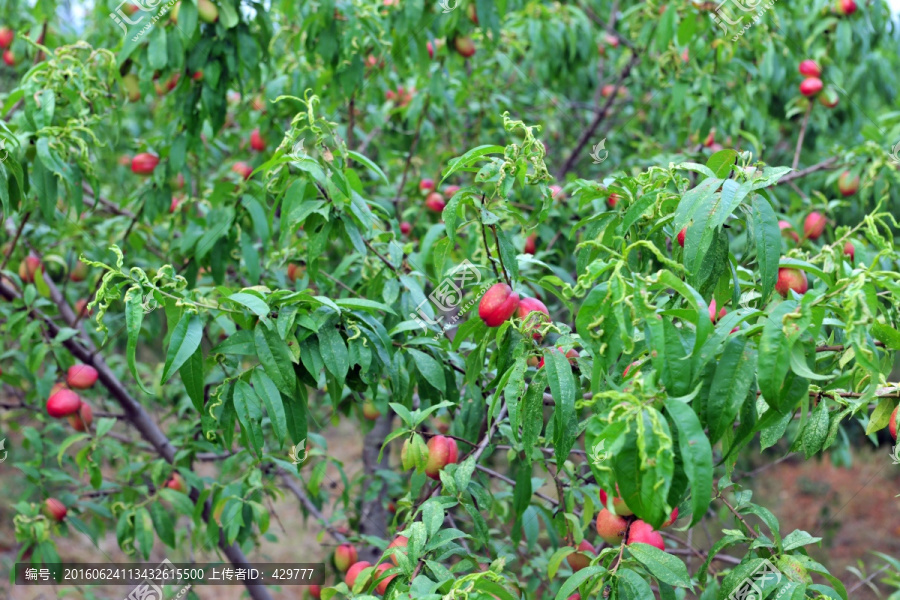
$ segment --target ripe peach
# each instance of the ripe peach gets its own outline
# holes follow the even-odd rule
[[[334,563],[338,570],[343,572],[347,572],[349,568],[357,562],[358,556],[357,550],[351,544],[345,543],[337,547],[334,554]],[[347,575],[349,578],[350,574],[348,571]],[[368,562],[366,566],[371,566]],[[347,584],[352,587],[351,583]]]
[[[850,261],[854,263],[855,255],[855,248],[851,241],[847,241],[843,248],[843,254],[849,257]]]
[[[388,547],[388,549],[399,547],[407,547],[409,539],[406,536],[398,535],[391,543]],[[399,566],[399,562],[395,555],[391,555],[391,559],[394,563],[394,564]]]
[[[251,132],[250,141],[250,145],[252,149],[256,151],[261,152],[265,150],[266,144],[264,138],[262,137],[258,128],[256,128]]]
[[[800,73],[807,77],[821,77],[821,70],[818,64],[814,61],[810,59],[806,59],[801,62],[798,67]]]
[[[352,589],[359,575],[363,570],[372,566],[368,561],[360,561],[353,564],[346,571],[345,577],[344,579],[347,586]]]
[[[90,365],[78,364],[69,368],[67,374],[67,383],[69,387],[76,389],[89,389],[95,384],[98,378],[98,373],[96,369]]]
[[[429,453],[427,462],[425,468],[426,475],[433,479],[440,480],[439,472],[448,464],[455,463],[458,461],[458,447],[456,441],[452,438],[446,437],[442,435],[432,437],[427,444]]]
[[[804,224],[804,236],[812,240],[818,239],[824,231],[827,220],[826,218],[821,212],[813,211],[806,218]]]
[[[898,412],[898,408],[895,408],[891,415],[889,423],[889,431],[896,442],[897,438],[897,428]]]
[[[860,180],[858,175],[854,176],[848,171],[844,171],[838,180],[838,187],[841,194],[846,197],[854,194],[858,191]]]
[[[20,277],[24,283],[34,283],[36,272],[39,270],[43,272],[44,268],[40,259],[36,256],[29,254],[20,264],[18,271]]]
[[[524,297],[520,301],[516,310],[516,317],[523,320],[532,312],[539,312],[549,316],[549,312],[546,306],[541,301],[536,298]],[[528,328],[531,330],[537,329],[539,323],[544,321],[532,318],[528,320],[530,324]],[[538,341],[543,336],[538,332],[534,332],[532,337]]]
[[[60,389],[49,397],[46,404],[46,410],[51,417],[58,418],[65,417],[78,411],[82,403],[80,398],[76,393],[66,389]]]
[[[653,529],[650,525],[643,521],[637,519],[631,526],[626,544],[639,543],[644,543],[655,547],[661,550],[665,551],[665,545],[661,534]]]
[[[87,403],[82,401],[82,402],[77,412],[68,416],[68,420],[73,429],[80,432],[84,432],[88,430],[92,423],[92,407]]]
[[[805,96],[809,97],[817,94],[823,89],[823,81],[817,77],[810,77],[803,80],[799,88],[801,93]]]
[[[530,234],[526,239],[523,251],[524,253],[533,255],[536,251],[537,234]]]
[[[627,526],[627,522],[623,517],[615,515],[610,511],[604,508],[599,511],[596,520],[595,525],[598,535],[608,543],[615,545],[619,544],[624,537]]]
[[[574,572],[579,571],[589,566],[592,558],[595,553],[594,547],[586,540],[582,540],[582,542],[577,546],[578,552],[567,555],[566,560]]]
[[[627,506],[621,497],[614,497],[612,500],[612,504],[616,514],[622,516],[631,516],[633,513]],[[602,488],[599,492],[599,497],[602,505],[606,507],[608,495]],[[619,493],[618,486],[616,484],[616,492]]]
[[[165,487],[179,492],[186,493],[187,487],[185,482],[181,475],[177,472],[173,472],[172,476],[165,482]],[[223,511],[224,509],[224,502],[223,504]]]
[[[676,238],[679,245],[683,248],[685,244],[686,228],[685,226],[679,233],[678,233]]]
[[[468,58],[472,56],[476,53],[476,48],[474,42],[469,38],[465,36],[455,38],[454,44],[458,53],[465,58]]]
[[[54,498],[45,499],[43,511],[45,515],[49,518],[59,522],[63,521],[65,519],[67,512],[67,508],[62,503],[62,502]]]
[[[132,158],[131,169],[133,173],[141,175],[151,175],[159,163],[159,157],[153,154],[144,152],[146,153],[139,153]]]
[[[789,268],[779,268],[775,289],[783,296],[786,297],[789,295],[789,291],[793,290],[799,294],[804,294],[808,289],[808,281],[805,272],[797,269]]]
[[[479,316],[488,327],[498,327],[515,313],[519,305],[519,295],[508,285],[504,283],[497,283],[490,287],[483,296],[479,304]]]
[[[380,580],[376,586],[376,591],[380,594],[384,594],[392,579],[393,579],[397,576],[395,573]],[[390,564],[383,563],[376,566],[375,571],[376,569],[375,577],[378,578],[383,576],[384,572],[392,568]]]
[[[789,222],[781,219],[778,223],[780,229],[783,235],[787,234],[793,239],[796,244],[800,242],[799,234],[793,229],[793,225]]]
[[[431,192],[427,197],[425,202],[425,206],[429,209],[433,211],[438,213],[442,212],[446,205],[444,198],[442,194],[438,192]]]

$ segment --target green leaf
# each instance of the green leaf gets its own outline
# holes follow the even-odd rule
[[[536,445],[538,437],[543,427],[543,390],[547,387],[546,369],[541,369],[534,377],[527,389],[521,404],[521,411],[522,443],[524,448],[532,448]],[[525,452],[526,461],[531,462],[531,452]]]
[[[202,338],[203,326],[198,316],[184,312],[174,329],[170,338],[165,364],[161,378],[160,383],[165,384],[171,377],[194,353],[199,348]]]
[[[359,162],[378,175],[386,184],[390,183],[386,175],[376,163],[358,152],[352,150],[348,150],[348,156],[353,159]]]
[[[187,361],[183,364],[179,370],[180,375],[186,391],[198,413],[202,413],[204,404],[204,362],[202,349],[199,345],[196,350]]]
[[[639,574],[633,570],[628,568],[622,568],[616,573],[617,581],[617,592],[619,598],[628,599],[645,599],[654,598],[653,592],[646,580]]]
[[[517,251],[507,233],[501,229],[497,229],[496,232],[499,248],[500,257],[504,266],[513,280],[518,279],[519,275],[517,259]]]
[[[149,559],[150,553],[152,551],[154,536],[153,521],[148,509],[144,507],[137,507],[134,514],[135,541],[138,548],[145,559]]]
[[[168,58],[166,29],[163,27],[155,27],[152,32],[149,39],[147,53],[149,67],[153,70],[161,70],[166,67]]]
[[[396,312],[392,308],[385,304],[375,301],[362,298],[345,298],[335,300],[335,304],[341,307],[352,309],[365,310],[371,312],[383,311],[396,316]]]
[[[249,441],[259,457],[263,454],[263,433],[261,428],[262,412],[258,396],[248,383],[239,379],[235,384],[233,398],[235,411],[242,429],[246,434]]]
[[[718,178],[710,178],[704,180],[694,188],[685,193],[682,197],[677,207],[674,219],[674,227],[676,231],[679,231],[695,219],[708,204],[709,199],[723,182],[723,180]]]
[[[269,307],[264,300],[255,295],[249,293],[239,292],[226,297],[228,300],[244,306],[249,309],[256,315],[262,318],[267,318],[269,311]]]
[[[735,336],[729,340],[718,363],[709,393],[706,410],[706,420],[709,430],[710,441],[715,444],[732,426],[742,404],[746,400],[756,373],[756,354],[745,336]]]
[[[128,366],[133,378],[144,393],[149,394],[153,394],[145,386],[138,373],[136,367],[136,350],[144,314],[141,293],[142,291],[140,286],[132,286],[125,295],[125,314],[127,333],[127,338],[126,355]]]
[[[895,350],[900,350],[900,331],[882,323],[873,323],[870,327],[873,336],[884,344],[887,348]]]
[[[724,149],[713,154],[707,161],[707,167],[712,170],[716,178],[725,179],[730,175],[731,171],[737,157],[737,152],[732,149]]]
[[[678,430],[678,441],[685,473],[691,486],[692,527],[703,518],[710,503],[712,495],[713,469],[713,462],[711,445],[696,414],[688,405],[668,397],[665,407]]]
[[[444,172],[440,183],[442,183],[454,173],[468,166],[476,161],[481,157],[490,154],[503,154],[505,150],[504,146],[492,145],[482,145],[467,151],[462,156],[448,160],[448,167]]]
[[[560,588],[556,595],[554,600],[565,600],[571,595],[580,587],[582,583],[595,576],[606,572],[606,568],[601,565],[592,565],[576,572],[567,579]]]
[[[770,315],[766,316],[762,333],[758,343],[758,369],[757,378],[762,395],[768,405],[784,415],[786,408],[779,405],[783,394],[784,381],[790,368],[790,341],[784,333],[782,323],[783,317],[797,308],[797,301],[789,300],[777,305]]]
[[[777,279],[781,249],[781,231],[778,225],[778,219],[768,201],[761,196],[755,195],[752,200],[749,216],[756,247],[757,262],[759,267],[761,278],[762,297],[759,302],[765,303],[774,289]]]
[[[644,543],[631,543],[626,546],[629,553],[637,560],[646,567],[649,572],[659,580],[673,586],[680,587],[693,588],[686,566],[679,558],[655,547]]]
[[[253,332],[248,330],[240,330],[229,336],[222,342],[212,349],[211,354],[227,354],[249,356],[256,356],[257,352],[255,344]]]
[[[169,547],[175,548],[175,539],[173,521],[168,509],[159,502],[151,502],[149,505],[149,512],[157,534],[160,539]]]
[[[274,434],[280,445],[283,444],[287,433],[287,421],[281,395],[275,383],[263,372],[258,369],[254,369],[252,373],[250,382],[258,396],[262,399],[271,422]]]
[[[319,351],[324,363],[326,369],[331,373],[340,381],[344,381],[349,371],[349,353],[344,340],[337,328],[332,324],[326,324],[321,328],[317,334],[319,345]]]
[[[270,329],[261,322],[254,327],[254,341],[258,358],[266,373],[281,392],[291,396],[296,393],[297,381],[292,364],[292,355],[285,341],[280,338],[275,330]]]
[[[440,363],[433,357],[421,351],[408,347],[407,351],[413,358],[418,370],[429,384],[443,394],[446,393],[445,387],[446,383],[444,371]]]
[[[578,422],[575,408],[576,394],[576,384],[568,358],[554,347],[544,349],[543,354],[545,363],[544,367],[555,404],[554,409],[554,445],[557,464],[562,464],[568,457],[577,437]]]

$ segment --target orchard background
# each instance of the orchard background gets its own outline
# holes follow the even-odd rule
[[[900,291],[898,234],[900,146],[898,22],[884,1],[746,3],[471,0],[84,2],[0,0],[0,409],[1,569],[7,575],[15,563],[186,561],[325,562],[329,571],[324,588],[194,586],[186,598],[382,597],[428,599],[900,598],[896,372]],[[120,598],[129,591],[105,586],[13,587],[9,574],[0,588],[8,597]]]

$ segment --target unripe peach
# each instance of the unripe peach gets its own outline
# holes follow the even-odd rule
[[[793,225],[789,222],[781,219],[778,223],[780,229],[783,235],[787,234],[793,239],[795,243],[799,243],[800,239],[798,233],[793,229]]]
[[[536,251],[536,246],[537,234],[530,234],[526,239],[524,247],[524,253],[533,255]]]
[[[468,58],[472,56],[476,53],[476,48],[474,42],[469,38],[465,36],[455,38],[454,44],[458,53],[465,58]]]
[[[294,263],[290,263],[287,268],[287,276],[290,281],[293,282],[302,277],[303,271],[303,267],[298,265]]]
[[[43,265],[40,259],[36,256],[29,254],[20,264],[18,271],[20,277],[24,283],[34,283],[36,272],[39,270],[43,272]]]
[[[549,312],[546,306],[541,301],[536,298],[525,297],[520,299],[516,313],[517,318],[524,320],[532,312],[539,312],[549,316]],[[543,319],[532,318],[528,319],[529,323],[528,329],[533,330],[537,329],[539,323],[543,323]],[[538,341],[542,337],[540,333],[535,332],[532,337]]]
[[[46,406],[47,413],[52,417],[57,418],[62,418],[77,412],[82,404],[81,399],[76,393],[66,389],[61,389],[50,396],[47,401]]]
[[[828,108],[833,108],[839,104],[839,96],[836,90],[832,86],[827,86],[819,96],[819,103]]]
[[[612,504],[616,514],[622,516],[631,516],[633,513],[627,506],[621,497],[614,497],[612,500]],[[599,497],[602,505],[606,507],[608,495],[602,488],[599,492]],[[618,486],[616,484],[616,492],[619,493]]]
[[[799,294],[804,294],[808,289],[808,281],[805,272],[797,269],[789,268],[779,268],[775,289],[783,296],[787,297],[792,289]]]
[[[676,237],[678,244],[683,248],[685,244],[686,228],[686,227],[679,231],[679,232]]]
[[[891,415],[889,423],[889,431],[896,442],[897,438],[897,424],[898,412],[898,408],[895,408]]]
[[[210,24],[216,22],[218,18],[218,7],[209,0],[198,0],[198,11],[201,21]]]
[[[826,223],[826,217],[821,213],[817,211],[812,211],[806,218],[804,224],[804,235],[809,239],[814,240],[819,238],[824,231]]]
[[[479,25],[479,22],[477,13],[477,9],[474,3],[470,3],[467,7],[467,14],[470,19],[475,25]]]
[[[566,560],[574,572],[579,571],[589,566],[592,558],[595,553],[594,547],[586,540],[582,540],[582,541],[577,548],[579,552],[577,552],[567,555]]]
[[[82,401],[82,402],[77,412],[68,416],[68,420],[73,429],[80,432],[84,432],[88,430],[92,423],[92,407],[87,403]]]
[[[431,192],[427,197],[425,202],[425,206],[429,209],[433,211],[438,213],[442,212],[446,205],[444,198],[439,192]]]
[[[426,475],[433,479],[438,480],[440,479],[439,473],[447,464],[456,463],[458,459],[458,447],[456,441],[452,438],[446,437],[442,435],[432,437],[427,444],[429,452],[428,459],[425,468]]]
[[[490,287],[483,296],[479,304],[479,315],[486,325],[490,327],[498,327],[515,313],[519,305],[519,295],[508,285],[504,283],[497,283]]]
[[[43,511],[45,515],[49,518],[59,522],[63,521],[65,519],[67,512],[67,508],[58,500],[54,498],[49,498],[45,500]]]
[[[814,61],[810,59],[807,59],[802,61],[799,65],[798,69],[800,73],[808,77],[821,77],[821,70],[818,64]]]
[[[799,88],[801,93],[805,96],[809,97],[819,93],[823,87],[823,82],[817,77],[810,77],[801,82]]]
[[[266,146],[265,141],[261,135],[259,129],[257,128],[251,132],[250,141],[250,145],[253,150],[260,152],[264,151]]]
[[[841,194],[846,197],[854,194],[858,191],[860,180],[859,176],[854,176],[848,171],[844,171],[838,180],[838,187]]]
[[[153,154],[144,152],[146,153],[139,153],[132,158],[131,169],[133,173],[141,175],[151,175],[159,163],[159,158]]]
[[[627,526],[627,521],[622,517],[616,515],[604,508],[598,512],[595,524],[596,530],[599,536],[608,543],[615,545],[619,544],[624,537]]]
[[[843,248],[843,254],[849,257],[850,261],[854,263],[855,255],[855,248],[851,241],[847,241]]]
[[[376,591],[380,594],[384,594],[392,579],[393,579],[397,576],[395,573],[380,580],[376,586]],[[375,578],[383,576],[384,572],[392,568],[390,564],[383,563],[376,566]]]
[[[369,420],[377,420],[381,415],[375,404],[370,400],[366,400],[362,406],[362,412],[364,417]]]
[[[126,75],[122,78],[123,88],[127,95],[130,102],[135,102],[140,101],[141,95],[138,76],[132,73],[131,73]]]
[[[388,547],[388,549],[399,547],[407,547],[409,539],[405,536],[399,535],[394,539]],[[395,555],[391,555],[391,559],[394,563],[394,564],[399,566],[399,562]]]
[[[643,521],[638,520],[631,524],[628,537],[626,544],[639,543],[644,543],[655,547],[661,550],[665,551],[665,545],[661,534],[653,529],[650,525]]]
[[[74,282],[78,282],[83,281],[86,277],[88,273],[87,265],[77,260],[71,271],[69,276],[70,280]]]
[[[372,566],[368,561],[360,561],[353,564],[346,571],[344,580],[347,586],[352,589],[361,571]]]
[[[76,389],[89,389],[95,384],[98,378],[98,373],[96,369],[90,365],[78,364],[69,368],[67,374],[67,383],[69,387]]]
[[[343,572],[347,572],[349,568],[357,562],[358,556],[357,550],[350,544],[345,543],[338,546],[334,554],[334,563],[338,570]],[[366,566],[371,566],[368,562]],[[352,583],[347,584],[352,587]],[[347,574],[349,578],[349,572]]]

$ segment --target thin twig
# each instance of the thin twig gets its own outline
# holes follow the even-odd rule
[[[792,164],[792,169],[796,170],[799,164],[800,154],[812,109],[813,103],[809,101],[807,110],[805,114],[797,142]]]
[[[2,271],[6,266],[12,254],[16,248],[20,235],[31,215],[31,211],[27,211],[24,215],[20,224],[15,233],[8,250],[3,260],[2,264],[0,264],[0,271]]]
[[[797,179],[804,177],[809,174],[822,170],[830,169],[834,166],[838,159],[837,157],[832,157],[806,168],[788,174],[783,177],[774,184],[772,185],[780,185],[785,184]]]
[[[396,215],[399,217],[401,213],[400,206],[400,200],[402,196],[403,189],[407,180],[410,164],[415,152],[421,133],[421,129],[430,101],[430,96],[426,96],[418,121],[414,135],[406,160],[400,183],[394,201]]]

